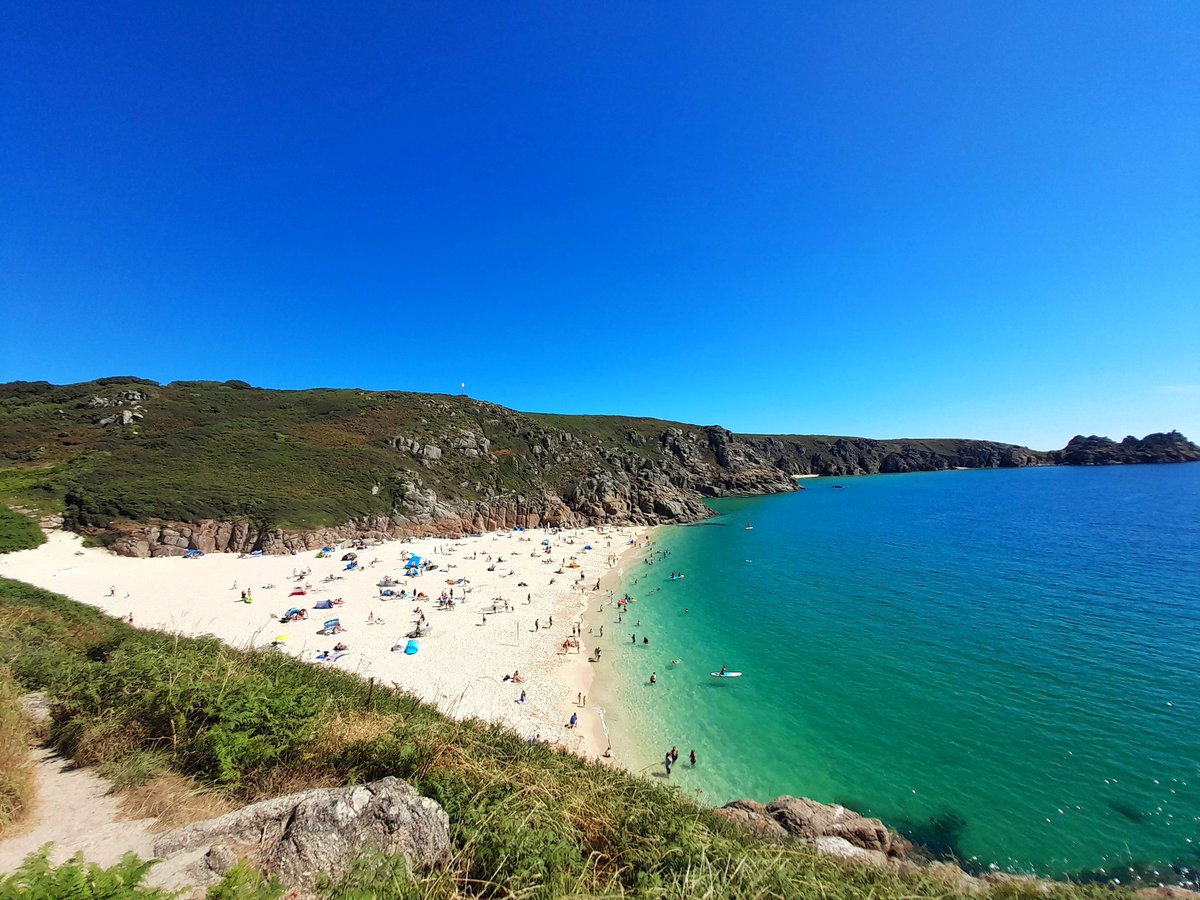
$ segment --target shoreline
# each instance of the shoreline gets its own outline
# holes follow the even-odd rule
[[[581,647],[581,661],[570,668],[561,670],[567,687],[584,697],[583,707],[597,714],[589,718],[585,732],[585,742],[592,758],[609,765],[616,765],[618,757],[613,748],[613,742],[605,707],[586,703],[589,696],[598,693],[614,696],[616,675],[611,666],[617,664],[613,658],[608,658],[612,665],[604,671],[599,668],[600,661],[592,655],[584,657],[584,652],[593,652],[598,647],[602,652],[605,648],[599,644],[600,638],[592,623],[593,618],[612,602],[618,585],[622,583],[629,565],[639,557],[650,537],[653,528],[639,527],[601,578],[599,584],[600,606],[594,609],[585,601],[579,615],[582,626],[587,628],[588,642]],[[605,678],[601,671],[610,673]]]
[[[316,665],[330,665],[404,689],[455,719],[478,719],[505,725],[532,742],[537,739],[589,758],[601,758],[607,746],[600,718],[577,706],[575,695],[589,691],[595,672],[587,659],[595,644],[585,624],[592,595],[601,595],[649,530],[639,526],[500,531],[459,539],[430,537],[388,541],[352,551],[348,543],[319,558],[316,551],[260,557],[215,553],[189,560],[183,557],[133,558],[83,546],[79,535],[52,530],[39,548],[0,555],[0,575],[62,594],[145,628],[190,635],[211,634],[235,647],[269,647],[277,640],[281,650]],[[411,553],[437,565],[414,577],[404,574],[403,562]],[[410,656],[403,651],[422,613],[429,632],[414,639],[419,650]],[[281,624],[280,616],[292,607],[307,609],[308,619]],[[317,662],[318,652],[331,653],[338,642],[349,647],[335,662]],[[325,620],[337,618],[345,631],[334,635],[320,635]],[[347,570],[346,553],[356,553],[361,564]],[[453,595],[454,608],[438,602],[443,593]],[[400,591],[427,595],[416,600],[397,596]],[[390,577],[396,584],[382,589],[378,583]],[[577,650],[564,644],[574,637],[579,641]],[[569,726],[570,714],[578,714],[578,726]]]

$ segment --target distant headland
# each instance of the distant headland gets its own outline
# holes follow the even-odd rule
[[[1122,440],[1077,436],[1059,451],[1038,451],[1017,445],[969,439],[874,439],[838,436],[737,434],[717,425],[700,426],[647,418],[526,413],[463,396],[349,389],[271,390],[241,382],[182,381],[166,384],[125,376],[68,385],[19,381],[0,385],[0,502],[40,515],[61,515],[65,524],[126,555],[175,555],[187,550],[284,552],[348,538],[467,533],[515,526],[686,523],[707,517],[705,498],[796,491],[798,476],[892,473],[972,468],[1184,462],[1200,460],[1200,448],[1176,431]]]

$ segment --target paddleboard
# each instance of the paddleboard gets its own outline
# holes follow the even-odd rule
[[[739,672],[728,672],[722,673],[718,672],[709,673],[714,677],[723,678],[732,678],[741,677],[743,673]]]

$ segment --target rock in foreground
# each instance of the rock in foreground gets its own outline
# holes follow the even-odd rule
[[[239,859],[249,859],[265,873],[276,874],[289,888],[312,889],[319,874],[335,880],[344,874],[355,857],[372,847],[388,855],[403,854],[415,870],[444,864],[450,854],[448,815],[435,801],[421,796],[406,782],[390,777],[364,785],[310,790],[254,804],[224,816],[176,829],[163,837],[154,848],[160,858],[205,851],[191,873],[199,881],[215,881]]]

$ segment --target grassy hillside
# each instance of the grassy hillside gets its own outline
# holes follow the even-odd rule
[[[411,877],[392,862],[367,859],[328,897],[688,897],[905,898],[957,896],[954,890],[927,874],[841,866],[800,847],[763,843],[673,790],[541,745],[530,745],[512,732],[475,721],[455,722],[398,690],[375,690],[349,674],[310,666],[281,654],[236,651],[210,639],[190,639],[139,631],[81,604],[21,583],[0,579],[0,664],[8,664],[26,687],[47,689],[56,703],[53,740],[82,762],[104,761],[128,783],[167,769],[186,774],[209,789],[243,802],[302,786],[356,782],[397,774],[443,805],[450,818],[454,854],[447,870]],[[989,887],[990,897],[1113,897],[1104,888],[1061,885],[1047,892],[1022,882]]]
[[[538,461],[534,450],[566,444],[561,425],[569,425],[580,439],[625,441],[626,430],[647,427],[632,420],[601,421],[578,416],[555,424],[555,416],[528,416],[465,397],[323,389],[292,392],[254,389],[240,383],[178,382],[162,386],[127,377],[65,386],[25,382],[0,386],[0,499],[67,515],[69,524],[103,526],[113,519],[196,521],[207,518],[243,518],[293,528],[338,524],[362,515],[391,512],[407,485],[422,484],[442,497],[474,500],[564,486],[597,461],[560,453],[561,459]],[[436,461],[395,443],[397,438],[441,451]],[[138,416],[127,424],[100,422],[125,410]]]
[[[689,521],[705,515],[700,497],[792,489],[790,475],[820,470],[830,474],[1005,464],[1003,445],[971,444],[973,456],[961,457],[965,442],[888,442],[816,437],[737,437],[716,426],[702,427],[645,418],[527,414],[461,396],[334,389],[287,391],[258,389],[241,382],[178,382],[162,385],[128,376],[72,385],[20,382],[0,385],[0,502],[63,515],[69,528],[102,530],[115,522],[238,520],[250,523],[258,534],[276,528],[303,530],[398,513],[425,521],[500,504],[542,503],[542,513],[567,510],[585,520]],[[1015,465],[1038,461],[1026,450]]]

